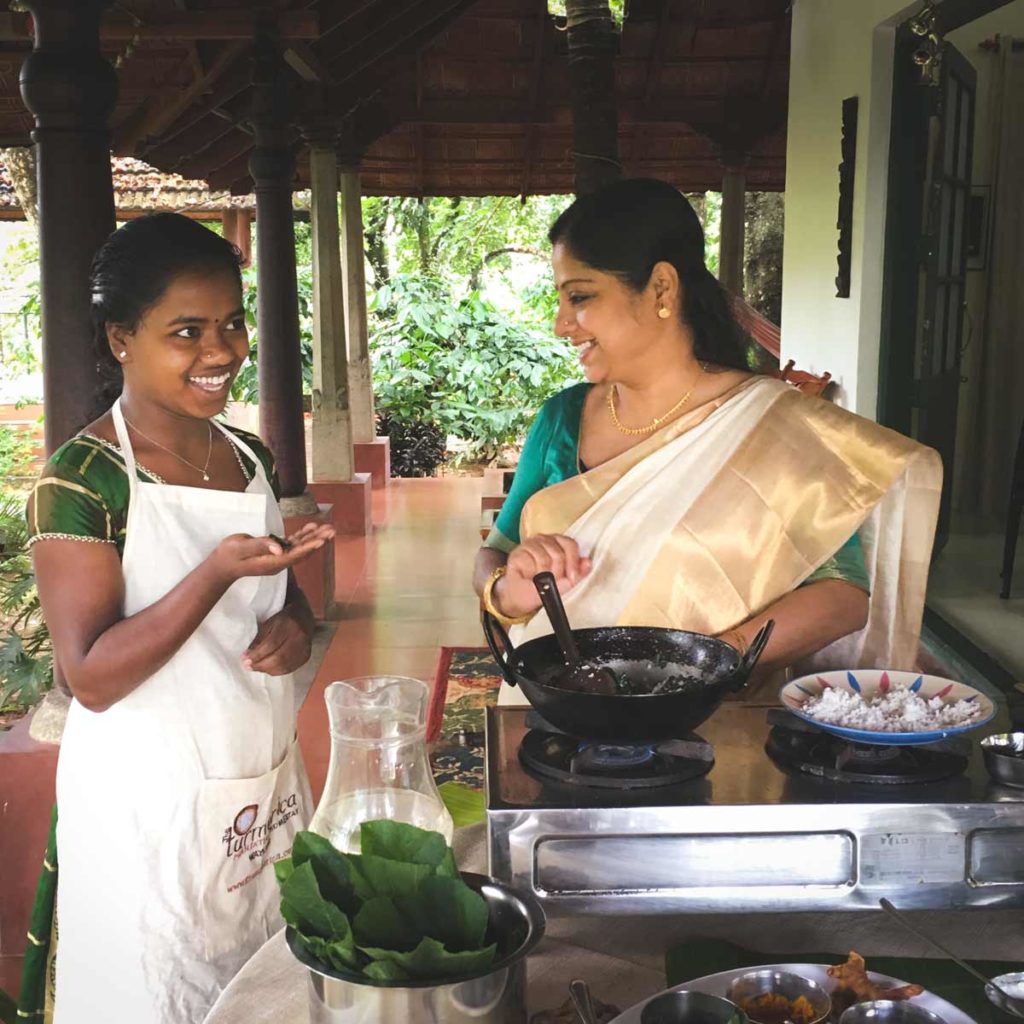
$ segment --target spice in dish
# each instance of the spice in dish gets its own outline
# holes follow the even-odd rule
[[[804,995],[792,1000],[778,993],[768,992],[745,999],[740,1002],[740,1007],[750,1020],[758,1024],[810,1024],[815,1018],[814,1007]]]

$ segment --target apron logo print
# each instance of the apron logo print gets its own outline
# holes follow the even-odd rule
[[[257,825],[259,804],[251,804],[244,807],[236,814],[231,826],[225,829],[222,839],[228,859],[235,859],[247,854],[250,860],[260,859],[267,854],[273,833],[299,815],[301,808],[297,792],[280,797],[270,808],[265,821]]]
[[[237,835],[242,836],[249,832],[255,823],[258,812],[258,804],[254,804],[244,807],[236,816],[233,823],[233,830]]]

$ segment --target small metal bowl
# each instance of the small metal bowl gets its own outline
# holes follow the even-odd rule
[[[641,1024],[749,1024],[747,1016],[733,1003],[720,997],[699,992],[685,991],[670,991],[655,997],[646,1003],[641,1011]]]
[[[1014,732],[988,736],[980,742],[987,769],[991,777],[1000,784],[1019,787],[1024,787],[1024,732]]]
[[[831,1011],[831,999],[824,989],[816,983],[793,973],[768,970],[757,970],[745,974],[735,979],[730,985],[726,994],[728,999],[742,1008],[745,1001],[770,993],[778,994],[792,1001],[802,996],[810,1002],[814,1015],[809,1024],[819,1024],[827,1018]],[[748,1009],[743,1010],[754,1024],[761,1024]]]
[[[839,1024],[945,1024],[944,1018],[909,1001],[877,1000],[858,1003],[847,1009],[839,1019]]]
[[[1024,972],[1017,972],[1002,975],[992,979],[992,984],[985,986],[985,993],[990,1002],[1006,1013],[1024,1020]]]

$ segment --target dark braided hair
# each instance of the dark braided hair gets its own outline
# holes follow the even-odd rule
[[[670,184],[656,179],[636,178],[619,180],[589,194],[578,197],[556,220],[548,233],[551,244],[564,243],[575,257],[598,270],[614,274],[636,293],[645,289],[657,262],[668,262],[676,269],[683,287],[682,320],[693,330],[695,358],[699,361],[742,370],[750,369],[747,356],[751,340],[734,317],[728,296],[704,263],[704,233],[698,218],[686,198]]]
[[[129,221],[109,236],[94,257],[90,270],[91,304],[94,332],[94,346],[100,383],[96,392],[90,420],[108,411],[123,390],[123,374],[121,365],[111,352],[107,337],[108,324],[120,325],[130,330],[136,328],[146,311],[159,301],[174,279],[185,273],[229,273],[241,285],[241,253],[235,246],[199,223],[179,214],[157,213]]]

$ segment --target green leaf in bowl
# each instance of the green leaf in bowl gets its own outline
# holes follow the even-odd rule
[[[350,935],[349,920],[341,909],[323,898],[311,863],[307,862],[295,868],[281,888],[282,904],[282,914],[289,923],[304,935],[316,936],[330,940]]]
[[[479,950],[483,943],[489,919],[489,913],[486,901],[460,880],[443,877],[434,877],[426,880],[417,891],[414,898],[402,900],[400,906],[415,923],[421,935],[438,939],[447,949],[456,951]]]
[[[414,949],[424,934],[408,916],[402,912],[390,896],[378,896],[367,901],[356,915],[352,923],[355,940],[362,947],[366,946],[406,951]]]

